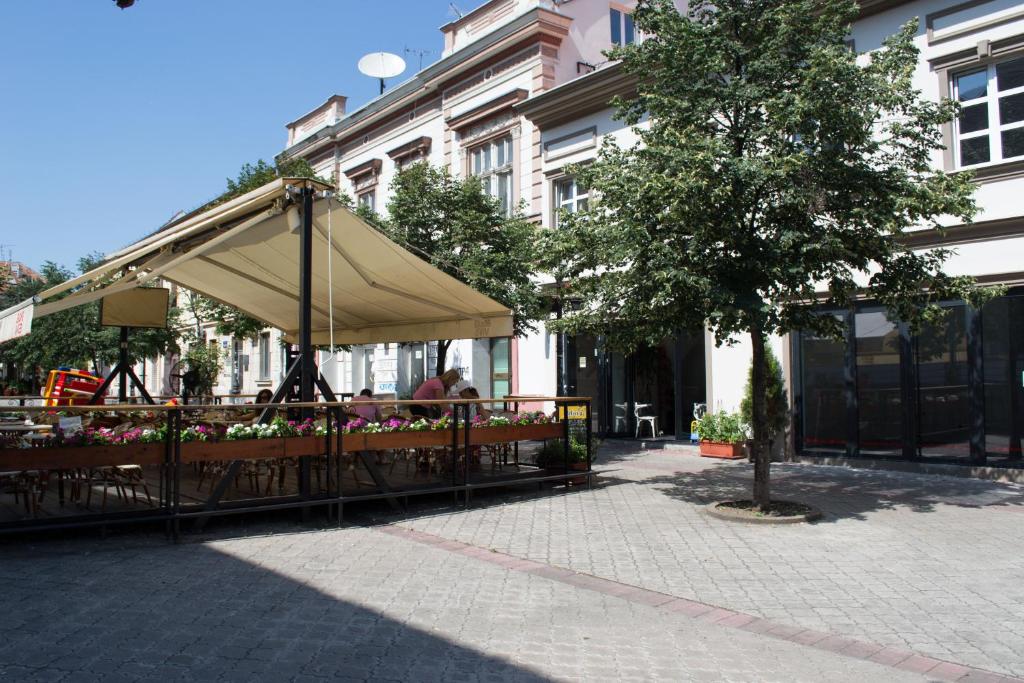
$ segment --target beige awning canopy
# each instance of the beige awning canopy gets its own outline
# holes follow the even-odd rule
[[[247,194],[182,221],[110,255],[102,266],[40,294],[36,318],[162,278],[230,305],[282,331],[289,341],[295,341],[299,330],[300,234],[291,229],[287,207],[288,188],[311,187],[324,191],[330,187],[306,179],[279,179]],[[312,341],[315,345],[329,344],[332,319],[335,344],[349,344],[511,336],[513,332],[511,311],[429,264],[379,233],[348,209],[318,192],[313,206]],[[76,291],[60,300],[52,297],[72,289]]]

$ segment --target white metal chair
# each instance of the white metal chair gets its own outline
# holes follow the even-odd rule
[[[650,425],[652,438],[658,437],[657,422],[657,417],[653,415],[641,415],[640,411],[645,408],[649,408],[651,404],[636,403],[634,407],[634,415],[636,422],[636,427],[635,438],[639,438],[639,433],[643,424]]]

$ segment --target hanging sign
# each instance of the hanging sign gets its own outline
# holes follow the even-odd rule
[[[0,312],[0,343],[28,335],[31,331],[34,308],[34,300],[30,299]]]
[[[587,416],[586,413],[586,405],[560,405],[558,408],[559,420],[563,420],[567,419],[572,420],[585,420]],[[568,408],[568,418],[566,418],[566,408]]]

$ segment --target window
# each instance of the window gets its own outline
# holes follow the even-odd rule
[[[511,393],[511,379],[510,338],[504,337],[491,339],[491,396],[496,399],[503,398]]]
[[[481,179],[484,192],[500,201],[503,212],[507,215],[511,214],[513,202],[513,153],[512,138],[509,134],[502,137],[485,143],[471,149],[471,173]]]
[[[635,43],[635,32],[632,14],[618,9],[612,8],[610,11],[611,42],[616,45],[628,45]]]
[[[958,167],[966,167],[1024,157],[1024,56],[956,74],[952,78],[953,97],[961,103],[961,112],[955,124]]]
[[[259,368],[259,380],[270,380],[271,376],[271,363],[270,340],[270,332],[264,332],[260,334],[258,345]]]
[[[371,211],[375,211],[375,190],[371,190],[358,195],[357,198],[358,207],[369,209]]]
[[[588,190],[580,186],[575,178],[567,177],[554,182],[554,205],[555,213],[553,225],[557,226],[559,213],[564,210],[573,213],[586,209],[588,202]]]

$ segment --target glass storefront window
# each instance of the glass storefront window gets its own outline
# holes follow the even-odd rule
[[[947,316],[910,334],[907,327],[890,320],[879,306],[864,306],[853,314],[855,350],[848,350],[845,344],[802,332],[793,347],[799,373],[793,377],[798,401],[798,448],[804,452],[841,452],[848,434],[855,440],[853,452],[864,457],[901,457],[939,459],[960,463],[1021,466],[1024,462],[1024,290],[1018,288],[990,302],[978,313],[962,302],[947,303]]]
[[[917,355],[919,448],[921,456],[960,459],[970,459],[970,401],[968,381],[966,306],[958,305],[949,310],[944,321],[923,326],[916,338]]]
[[[900,338],[897,325],[888,319],[884,311],[866,311],[855,314],[857,399],[858,413],[859,448],[862,455],[902,455],[903,445],[903,415],[901,373]]]
[[[806,332],[801,334],[803,399],[802,422],[803,444],[805,450],[836,452],[844,452],[846,443],[846,401],[844,393],[845,379],[845,344],[832,338],[820,337]]]
[[[988,464],[1018,464],[1022,459],[1022,433],[1024,429],[1024,296],[1009,296],[998,298],[988,303],[982,311],[986,451]]]

